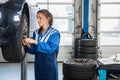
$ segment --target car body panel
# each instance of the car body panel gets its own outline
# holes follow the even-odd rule
[[[17,38],[17,33],[19,28],[21,17],[22,14],[26,14],[29,22],[29,12],[28,3],[24,0],[7,0],[6,2],[3,0],[1,0],[0,3],[0,46],[7,45],[5,44],[10,44],[15,41],[16,36]]]

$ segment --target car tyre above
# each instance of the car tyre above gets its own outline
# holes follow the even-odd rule
[[[19,27],[18,30],[18,32],[17,32],[15,40],[11,43],[7,45],[2,46],[2,49],[1,47],[3,57],[6,61],[13,62],[19,62],[23,61],[26,54],[23,46],[21,42],[21,40],[23,37],[24,36],[28,36],[29,32],[28,21],[26,14],[22,14]]]

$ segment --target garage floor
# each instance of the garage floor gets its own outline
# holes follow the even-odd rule
[[[0,63],[0,80],[21,80],[21,64],[19,63]],[[34,77],[34,64],[32,63],[28,63],[27,66],[27,80],[35,80]],[[63,75],[62,74],[62,63],[57,63],[59,64],[58,69],[59,67],[59,80],[62,80]]]

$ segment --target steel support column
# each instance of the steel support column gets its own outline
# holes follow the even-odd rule
[[[25,58],[21,63],[21,80],[27,80],[27,55]]]
[[[84,0],[84,22],[83,20],[84,24],[83,22],[84,28],[84,32],[88,32],[89,26],[88,27],[89,23],[89,0]]]

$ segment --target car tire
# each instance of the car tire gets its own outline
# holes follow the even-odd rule
[[[28,21],[26,14],[22,14],[20,22],[20,25],[18,29],[18,33],[16,34],[16,38],[13,43],[11,43],[7,45],[2,46],[2,49],[1,47],[3,57],[6,61],[13,62],[19,62],[23,61],[26,54],[23,46],[21,42],[21,40],[23,37],[24,36],[28,36],[29,32]]]
[[[97,60],[98,56],[98,54],[90,54],[82,53],[78,53],[77,58],[88,59],[90,59]]]
[[[94,54],[98,53],[98,48],[96,47],[84,47],[78,46],[78,54],[79,52],[82,53],[90,54]]]
[[[64,76],[63,79],[63,80],[67,80]]]
[[[63,76],[65,79],[66,80],[93,80],[93,79],[96,74],[97,67],[96,62],[95,60],[87,59],[70,59],[63,62]]]
[[[79,39],[78,41],[78,45],[82,47],[96,47],[97,45],[97,41],[93,39]]]

